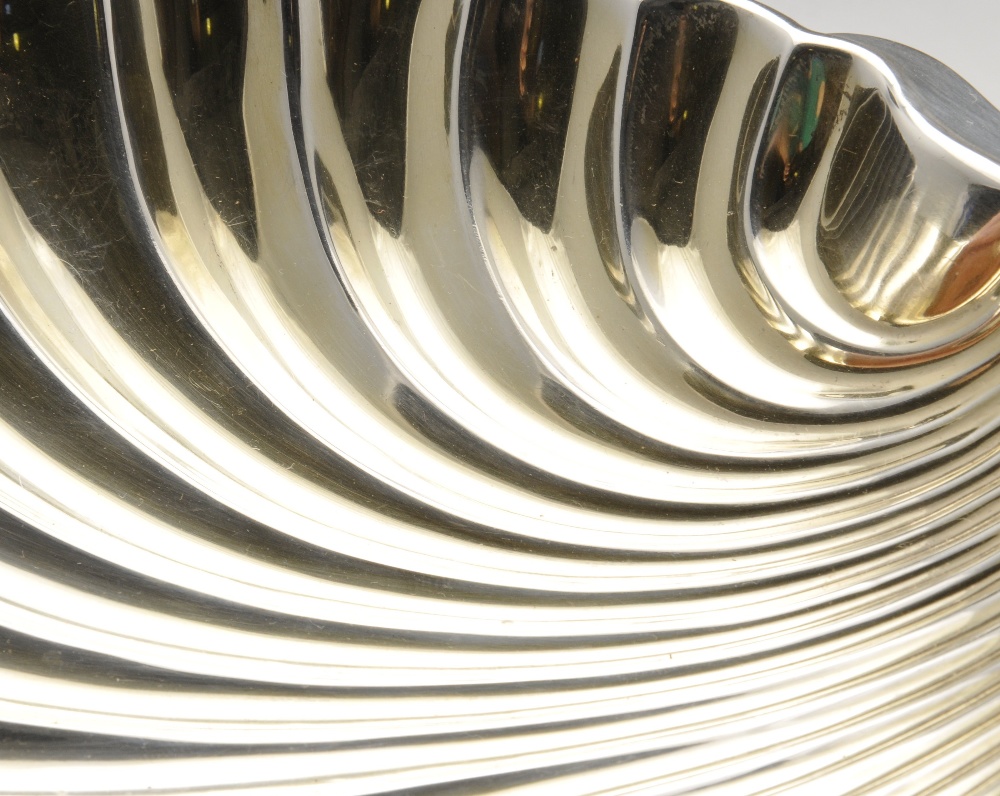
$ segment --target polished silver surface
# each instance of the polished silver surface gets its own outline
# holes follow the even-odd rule
[[[1000,114],[959,77],[922,54],[883,40],[813,35],[754,2],[627,0],[116,0],[42,3],[8,0],[0,15],[0,794],[250,793],[383,794],[996,794],[1000,788],[1000,412]]]

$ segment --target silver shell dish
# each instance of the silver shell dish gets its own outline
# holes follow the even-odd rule
[[[1000,115],[961,79],[925,55],[882,40],[814,35],[750,1],[607,0],[112,0],[51,3],[8,0],[0,25],[0,793],[484,794],[998,794],[1000,790],[1000,411]]]

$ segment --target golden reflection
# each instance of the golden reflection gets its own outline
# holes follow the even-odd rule
[[[529,50],[531,38],[534,7],[535,3],[534,0],[528,0],[525,10],[524,22],[523,22],[521,42],[519,50],[519,92],[522,99],[526,97],[528,90],[527,83],[528,61]]]
[[[201,42],[201,5],[200,0],[192,0],[190,10],[190,28],[193,40],[196,46],[200,46]]]
[[[986,288],[996,281],[1000,270],[1000,213],[991,219],[969,242],[958,255],[944,276],[937,295],[927,310],[927,315],[933,317],[942,315],[956,309],[983,292]]]

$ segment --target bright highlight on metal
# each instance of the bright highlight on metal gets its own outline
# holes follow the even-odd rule
[[[526,794],[580,796],[804,794],[995,794],[1000,791],[1000,369],[1000,115],[946,67],[890,41],[813,35],[753,2],[638,0],[105,0],[96,4],[12,1],[0,24],[18,32],[0,62],[0,794]]]

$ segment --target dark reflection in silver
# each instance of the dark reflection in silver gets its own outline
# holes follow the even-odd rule
[[[1000,782],[1000,537],[997,532],[1000,353],[1000,115],[945,67],[891,42],[810,34],[752,2],[636,0],[110,0],[58,3],[0,0],[0,651],[0,794],[85,793],[550,794],[995,793]]]
[[[256,258],[256,211],[243,122],[243,74],[245,57],[247,7],[241,3],[224,0],[168,0],[157,5],[164,71],[191,156],[206,195],[251,258]]]
[[[468,115],[466,135],[475,143],[467,151],[481,147],[505,189],[510,193],[524,218],[547,232],[551,227],[560,181],[566,134],[580,59],[580,47],[587,11],[587,0],[527,0],[523,4],[501,0],[488,0],[472,6],[466,28],[468,53],[465,68],[467,100],[459,104]]]
[[[850,67],[850,58],[840,53],[811,48],[802,48],[792,53],[780,79],[765,137],[754,187],[753,204],[759,207],[760,225],[772,231],[783,231],[797,218],[806,189],[815,182],[816,173],[834,127],[845,90],[846,76]]]
[[[398,233],[402,220],[405,185],[407,86],[410,76],[410,44],[419,4],[418,0],[397,0],[387,3],[383,0],[327,0],[323,4],[323,37],[326,48],[326,77],[360,184],[372,216],[388,230]]]
[[[662,244],[684,248],[691,242],[695,199],[708,131],[717,112],[720,95],[731,63],[738,32],[738,12],[725,2],[679,3],[665,1],[644,3],[640,8],[633,50],[626,80],[623,108],[622,150],[624,155],[623,196],[626,216],[642,215],[654,228]]]

